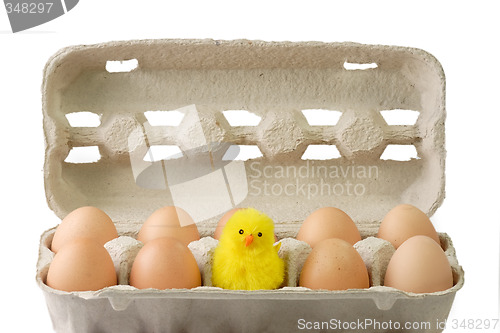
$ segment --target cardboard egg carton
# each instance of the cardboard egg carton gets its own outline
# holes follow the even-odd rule
[[[36,278],[45,295],[55,329],[62,332],[119,331],[241,331],[295,331],[304,323],[337,320],[344,322],[363,320],[408,322],[427,321],[432,325],[423,331],[440,332],[436,324],[446,319],[456,292],[463,284],[463,273],[448,235],[440,234],[442,246],[447,252],[454,272],[454,288],[432,294],[414,294],[380,286],[391,250],[374,237],[384,215],[398,203],[411,203],[431,216],[444,198],[444,164],[445,76],[437,59],[422,50],[401,47],[344,43],[187,40],[143,40],[68,47],[51,57],[44,71],[43,96],[44,129],[46,142],[45,181],[48,204],[60,219],[79,206],[92,205],[105,210],[116,224],[121,238],[106,246],[113,256],[120,280],[125,284],[130,263],[139,248],[134,238],[143,222],[157,208],[173,204],[186,210],[196,222],[203,239],[190,247],[207,282],[210,272],[210,252],[215,244],[209,240],[221,215],[233,207],[254,207],[268,214],[275,222],[277,235],[284,245],[281,254],[290,266],[286,288],[269,291],[230,291],[206,286],[190,290],[138,290],[124,284],[93,292],[65,293],[47,287],[43,282],[53,255],[49,250],[54,228],[42,234]],[[306,249],[293,240],[303,220],[317,208],[334,205],[348,213],[356,223],[364,240],[355,245],[370,270],[372,287],[364,290],[317,291],[295,286]],[[415,122],[393,125],[389,116],[408,112],[419,115]],[[391,160],[390,151],[409,147],[408,160]],[[341,117],[332,122],[332,113]]]

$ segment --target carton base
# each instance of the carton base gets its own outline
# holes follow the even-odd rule
[[[320,292],[315,296],[285,293],[259,293],[252,295],[233,293],[223,293],[220,298],[196,297],[197,296],[165,298],[156,297],[152,294],[133,298],[124,310],[115,311],[107,298],[93,299],[84,299],[71,295],[57,295],[45,292],[48,308],[56,331],[68,333],[99,332],[271,332],[291,332],[309,330],[333,330],[337,332],[386,332],[403,330],[407,332],[443,332],[441,326],[448,316],[455,294],[439,295],[427,295],[418,299],[402,298],[396,300],[390,309],[386,310],[379,309],[373,298],[380,298],[380,292],[355,293],[348,298],[345,293],[327,295]]]

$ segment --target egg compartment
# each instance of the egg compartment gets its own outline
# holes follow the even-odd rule
[[[116,222],[120,235],[134,238],[142,223],[155,209],[167,205],[180,206],[194,218],[203,237],[209,237],[222,213],[234,207],[256,207],[277,222],[275,231],[279,239],[294,237],[308,214],[319,207],[335,206],[349,214],[357,224],[364,242],[357,245],[358,251],[372,260],[372,271],[385,258],[381,253],[369,255],[378,245],[368,238],[374,235],[385,213],[401,202],[411,203],[431,216],[444,199],[444,164],[445,79],[441,66],[432,55],[414,48],[346,43],[185,40],[140,40],[68,47],[55,54],[46,65],[42,90],[46,155],[44,173],[48,204],[60,218],[79,206],[92,205],[101,208]],[[381,273],[373,273],[371,289],[335,292],[315,291],[294,287],[258,292],[227,291],[205,286],[192,290],[139,290],[123,285],[88,294],[56,292],[43,284],[43,273],[51,259],[43,245],[53,232],[48,230],[42,237],[37,277],[45,296],[56,329],[65,332],[104,331],[205,330],[292,331],[297,330],[297,318],[322,321],[337,313],[343,321],[361,318],[403,320],[446,319],[455,294],[463,283],[463,271],[456,265],[456,286],[444,292],[428,294],[411,294],[379,286]],[[419,115],[412,122],[393,123],[388,115],[408,112]],[[410,148],[405,160],[396,160],[388,154],[395,148]],[[108,248],[116,257],[134,253],[132,239],[128,249]],[[346,182],[363,189],[362,195],[352,195]],[[199,261],[213,244],[204,239],[205,250],[199,249]],[[230,114],[238,114],[245,122],[236,123]],[[289,194],[285,189],[308,189]],[[264,193],[266,180],[272,192]],[[338,120],[332,121],[331,114],[340,114]],[[77,121],[80,116],[87,116],[86,121]],[[328,192],[310,192],[314,188]],[[344,185],[343,192],[333,192]],[[113,318],[111,324],[103,318]]]

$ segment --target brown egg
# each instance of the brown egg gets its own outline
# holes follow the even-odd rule
[[[76,291],[94,291],[117,284],[117,278],[115,268],[111,257],[105,248],[94,240],[86,238],[73,239],[74,240],[60,249],[54,257],[49,267],[46,283],[50,287],[55,289],[69,292]]]
[[[166,237],[171,237],[177,239],[187,246],[190,242],[201,239],[196,224],[190,215],[181,208],[173,206],[166,206],[155,211],[144,223],[139,232],[137,239],[145,244],[146,243],[154,239]]]
[[[225,213],[221,218],[218,223],[214,233],[214,239],[219,239],[221,235],[225,225],[226,225],[227,221],[231,218],[233,214],[241,208],[234,208]]]
[[[412,237],[418,235],[424,235],[431,238],[440,244],[440,240],[436,231],[430,220],[425,213],[416,207],[408,204],[402,204],[393,208],[384,218],[380,225],[377,237],[389,241],[397,249],[403,242]]]
[[[306,242],[312,247],[323,240],[331,238],[339,238],[346,241],[352,245],[361,240],[360,233],[352,219],[344,212],[338,208],[330,207],[325,207],[317,210],[310,214],[303,223],[297,235],[296,239]]]
[[[305,262],[300,275],[299,285],[313,289],[341,290],[354,289],[369,288],[369,276],[365,265],[361,257],[351,244],[343,240],[335,238],[320,241],[312,250]]]
[[[52,241],[51,250],[56,253],[66,244],[71,242],[77,238],[88,238],[93,239],[102,245],[111,240],[118,237],[118,233],[114,224],[108,215],[104,212],[96,207],[87,206],[76,209],[65,217],[57,228]]]
[[[426,236],[418,235],[406,240],[396,251],[389,262],[385,276],[384,285],[405,291],[417,293],[428,293],[440,291],[448,289],[453,286],[453,280],[452,269],[444,252],[440,246],[432,239]]]
[[[140,289],[150,288],[163,289],[173,289],[194,288],[201,285],[201,275],[196,260],[188,247],[176,239],[167,237],[152,240],[143,246],[135,258],[130,275],[130,285]]]

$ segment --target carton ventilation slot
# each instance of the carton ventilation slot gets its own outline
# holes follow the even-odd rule
[[[90,163],[95,163],[101,159],[101,155],[99,151],[99,146],[85,146],[83,147],[73,147],[69,152],[64,162],[69,163],[77,164]]]
[[[345,61],[343,67],[344,65],[344,69],[349,70],[361,70],[374,69],[378,68],[378,64],[373,62],[371,63],[361,63],[349,62]]]
[[[388,144],[386,147],[380,158],[383,160],[404,161],[409,161],[412,159],[420,159],[416,147],[412,145]]]
[[[130,72],[138,68],[138,60],[136,59],[131,59],[129,60],[108,60],[106,63],[106,70],[110,73]]]
[[[336,159],[341,157],[340,153],[335,145],[309,145],[300,159],[305,160],[327,160]]]
[[[239,126],[258,126],[261,120],[261,117],[249,111],[245,110],[227,110],[222,112],[230,126],[234,127]]]
[[[101,122],[100,117],[98,114],[91,112],[83,111],[81,112],[75,112],[67,114],[65,116],[68,121],[70,126],[73,127],[96,127],[100,126]]]
[[[233,160],[246,161],[251,159],[255,159],[264,156],[258,146],[254,145],[232,145],[227,150],[222,158],[223,161]]]
[[[393,109],[395,110],[386,110],[380,111],[380,113],[386,122],[388,126],[399,125],[411,125],[411,126],[415,125],[420,114],[420,112],[415,110]]]
[[[178,146],[172,145],[151,145],[143,159],[144,161],[149,162],[155,162],[163,160],[167,160],[180,158],[184,155],[181,150]]]
[[[336,126],[343,112],[335,110],[317,109],[303,109],[302,113],[310,126]]]
[[[179,126],[184,117],[184,113],[177,111],[145,111],[144,115],[148,121],[151,126]]]

